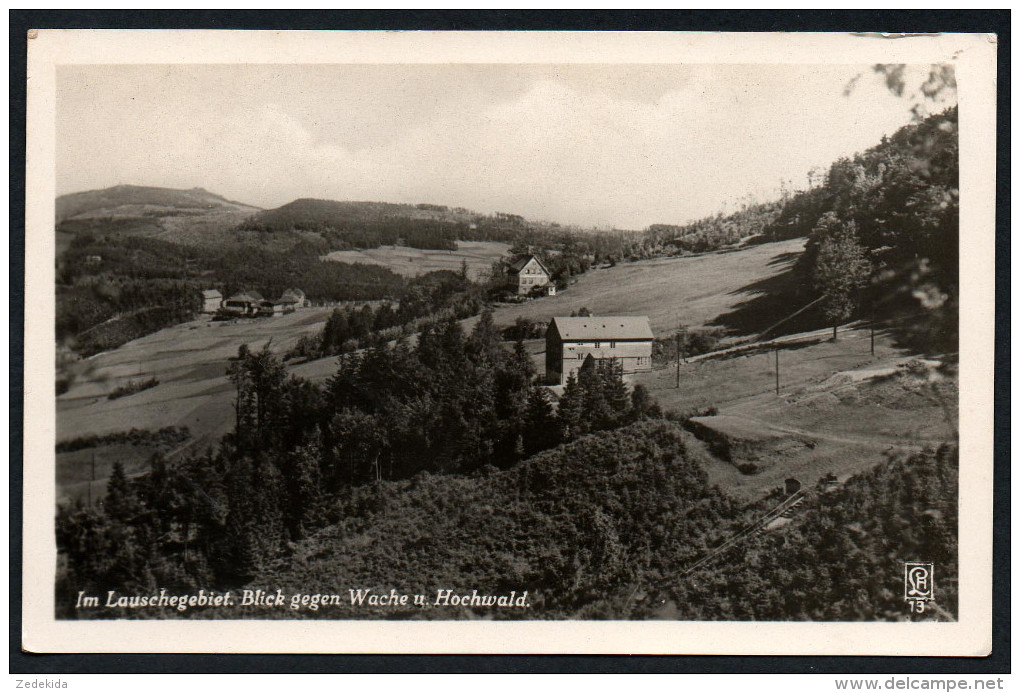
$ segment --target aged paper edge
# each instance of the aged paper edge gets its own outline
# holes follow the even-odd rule
[[[563,32],[325,32],[41,30],[29,36],[27,120],[26,231],[26,296],[47,297],[25,312],[23,649],[30,652],[475,653],[563,653],[982,656],[991,652],[992,576],[992,418],[994,318],[995,149],[995,36],[980,34],[944,34],[888,40],[876,35]],[[960,621],[952,624],[889,623],[525,622],[236,621],[57,621],[53,618],[56,545],[54,536],[55,466],[54,321],[55,67],[63,64],[260,63],[412,63],[854,63],[955,63],[959,86],[961,182],[961,267],[960,358],[960,436],[961,464],[959,547]]]

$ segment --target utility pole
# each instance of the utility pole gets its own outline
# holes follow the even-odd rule
[[[873,357],[875,354],[875,328],[874,317],[872,317],[871,325],[870,330],[870,353]]]
[[[776,395],[779,396],[780,386],[779,356],[778,346],[776,346],[774,350],[775,360],[775,387]]]

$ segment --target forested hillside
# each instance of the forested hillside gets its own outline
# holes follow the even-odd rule
[[[764,230],[766,240],[808,236],[807,247],[796,268],[799,290],[792,299],[801,304],[821,295],[827,298],[819,319],[832,325],[856,317],[908,320],[904,336],[922,349],[954,351],[957,338],[959,270],[959,163],[957,111],[956,107],[903,128],[864,153],[833,163],[821,187],[795,195],[783,208],[780,216]]]
[[[456,239],[466,239],[469,214],[443,214],[431,204],[424,210],[414,206],[382,203],[342,202],[328,200],[300,199],[275,209],[260,212],[243,222],[238,228],[247,231],[278,233],[294,231],[309,231],[318,233],[326,242],[331,250],[342,250],[356,248],[373,248],[401,243],[410,247],[430,249],[456,249]]]
[[[822,486],[809,498],[801,516],[784,529],[756,535],[730,554],[669,588],[678,618],[700,620],[829,620],[860,621],[932,618],[932,614],[910,616],[903,601],[903,562],[908,561],[935,562],[938,606],[954,616],[958,608],[958,494],[959,460],[957,447],[945,445],[936,452],[896,458],[837,487]]]
[[[56,332],[58,340],[86,356],[117,346],[148,333],[190,319],[200,308],[200,290],[216,288],[226,296],[238,290],[256,290],[269,297],[276,297],[289,288],[298,286],[314,301],[364,300],[400,297],[405,280],[383,267],[320,261],[322,248],[310,241],[300,241],[286,252],[254,246],[229,245],[212,254],[208,249],[137,236],[77,234],[58,263]]]
[[[937,453],[898,459],[847,481],[843,486],[811,488],[808,503],[788,526],[754,536],[713,563],[685,576],[685,569],[749,524],[781,498],[781,491],[746,507],[708,484],[699,448],[677,423],[646,419],[618,429],[594,433],[529,458],[504,471],[485,466],[468,475],[430,471],[402,480],[341,484],[314,460],[322,443],[309,440],[276,465],[265,459],[206,458],[171,468],[158,463],[151,474],[135,482],[115,474],[103,512],[82,508],[62,511],[60,546],[68,560],[57,603],[74,603],[70,587],[146,593],[157,585],[184,591],[210,586],[344,595],[353,588],[434,595],[439,587],[483,594],[529,593],[530,609],[454,608],[352,608],[349,602],[313,610],[251,608],[178,612],[143,610],[118,615],[129,617],[260,618],[565,618],[731,620],[901,620],[953,616],[956,609],[956,450],[947,446]],[[902,599],[902,561],[933,561],[937,564],[939,610],[911,616]],[[372,478],[373,453],[336,461],[338,474]],[[366,454],[374,447],[371,429],[357,443]],[[110,616],[101,612],[67,611],[64,615],[85,618]]]

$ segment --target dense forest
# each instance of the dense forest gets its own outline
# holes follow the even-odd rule
[[[938,606],[950,615],[956,614],[958,595],[958,448],[946,444],[935,452],[895,458],[868,472],[854,476],[842,485],[830,486],[823,482],[809,498],[796,521],[779,531],[757,534],[723,559],[698,571],[691,579],[676,582],[666,589],[681,619],[742,620],[904,620],[912,616],[903,608],[903,561],[930,561],[936,563]],[[913,618],[932,618],[930,613]]]

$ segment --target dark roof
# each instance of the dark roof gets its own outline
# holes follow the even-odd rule
[[[518,257],[510,263],[510,270],[516,273],[523,269],[533,258],[545,272],[547,274],[551,274],[538,257],[532,254],[531,254]]]
[[[254,292],[239,292],[229,297],[226,301],[240,301],[252,303],[258,302],[262,300],[261,296]]]
[[[576,341],[600,339],[627,339],[650,340],[654,338],[647,316],[599,316],[595,317],[556,317],[551,321],[556,327],[558,333],[563,341]]]

